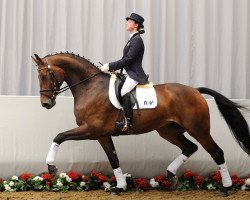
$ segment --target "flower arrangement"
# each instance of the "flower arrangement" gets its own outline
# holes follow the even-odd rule
[[[177,186],[177,189],[183,191],[188,190],[205,189],[206,189],[206,183],[205,178],[197,174],[190,171],[186,171],[179,179],[179,182]]]
[[[169,190],[171,186],[170,182],[167,180],[165,175],[160,175],[155,177],[151,179],[150,178],[150,183],[151,189],[167,190]]]
[[[68,191],[72,190],[83,191],[102,189],[109,191],[111,187],[116,186],[116,181],[115,176],[108,177],[99,172],[92,171],[89,175],[83,175],[73,171],[66,173],[61,173],[57,179],[53,179],[51,175],[47,173],[35,176],[28,173],[24,173],[19,176],[13,176],[6,180],[0,179],[0,191],[7,191],[11,192],[20,191],[27,191],[31,190],[38,191]],[[154,177],[150,179],[140,178],[136,178],[128,174],[123,174],[126,178],[127,184],[127,190],[132,191],[162,190],[172,190],[176,189],[181,191],[202,189],[203,190],[218,190],[222,187],[221,178],[219,171],[212,172],[210,176],[205,178],[197,174],[190,171],[186,171],[179,179],[177,185],[173,188],[168,180],[167,180],[165,175],[159,175]],[[233,185],[233,189],[238,190],[243,190],[250,191],[250,174],[244,179],[237,176],[237,174],[234,174],[231,176]]]

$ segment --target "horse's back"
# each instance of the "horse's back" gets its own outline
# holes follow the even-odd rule
[[[154,86],[157,92],[157,95],[164,95],[175,100],[179,100],[184,98],[187,101],[191,100],[192,102],[195,100],[199,100],[197,101],[203,100],[205,101],[203,97],[199,92],[198,90],[192,87],[185,85],[177,83],[165,83],[167,84],[162,84],[156,85]]]

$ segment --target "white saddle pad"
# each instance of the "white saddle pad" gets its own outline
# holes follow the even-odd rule
[[[150,83],[149,86],[147,85],[144,87],[140,85],[136,87],[136,96],[139,106],[140,109],[151,109],[156,107],[157,105],[157,98],[155,88],[154,89],[152,82],[150,86]],[[111,75],[109,86],[109,98],[111,102],[113,105],[114,106],[119,109],[122,109],[122,107],[119,102],[116,96],[115,91],[115,85],[116,75],[114,74]],[[133,109],[137,109],[136,103]]]

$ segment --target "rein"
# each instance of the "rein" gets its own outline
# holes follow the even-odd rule
[[[53,92],[52,97],[48,96],[50,95],[43,94],[45,95],[52,99],[56,99],[54,98],[59,94],[64,92],[71,88],[72,88],[89,80],[93,78],[102,72],[100,71],[95,74],[91,75],[91,76],[84,79],[77,83],[70,85],[70,86],[68,85],[62,88],[58,88],[58,84],[60,84],[60,82],[56,77],[53,70],[52,70],[50,65],[49,65],[46,57],[46,67],[45,67],[38,69],[38,72],[42,70],[48,70],[50,75],[51,75],[53,81],[51,81],[52,88],[50,89],[46,89],[40,90],[40,93],[49,92]]]
[[[101,73],[101,72],[102,71],[98,72],[97,73],[92,75],[92,76],[89,77],[84,79],[77,83],[69,86],[68,85],[64,87],[59,89],[59,90],[56,91],[56,95],[60,94],[60,93],[64,92],[69,89],[82,83],[91,79],[97,75]]]

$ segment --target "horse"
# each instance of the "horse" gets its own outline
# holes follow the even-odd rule
[[[114,107],[110,102],[108,92],[110,78],[110,74],[104,73],[96,66],[87,59],[73,53],[66,52],[62,53],[51,54],[41,58],[36,54],[32,58],[37,64],[38,76],[40,87],[40,97],[41,105],[47,109],[51,109],[56,103],[56,96],[69,88],[74,98],[74,113],[78,127],[68,131],[59,133],[54,139],[50,148],[46,161],[49,173],[54,176],[59,172],[54,162],[60,144],[69,140],[97,140],[100,144],[105,152],[113,169],[117,182],[117,186],[111,189],[114,195],[126,190],[126,182],[119,164],[119,160],[112,139],[112,135],[114,131],[114,125],[120,114],[120,110]],[[221,192],[223,196],[229,196],[228,191],[232,185],[232,181],[228,171],[224,157],[224,152],[216,143],[210,135],[210,120],[209,109],[206,100],[201,94],[205,94],[213,96],[218,108],[232,132],[235,139],[241,148],[249,155],[250,153],[250,136],[248,124],[240,111],[243,107],[230,100],[221,94],[211,89],[203,87],[195,88],[176,83],[169,83],[165,84],[154,85],[157,96],[158,105],[153,109],[141,109],[139,113],[134,110],[133,127],[133,135],[141,134],[156,130],[162,138],[179,147],[182,152],[167,168],[166,176],[169,181],[176,185],[176,172],[181,165],[198,149],[198,146],[185,137],[184,132],[187,132],[200,143],[205,150],[210,154],[214,161],[219,167],[222,179],[222,187]],[[60,88],[63,82],[67,82],[67,86]]]

